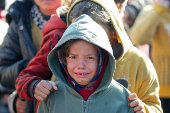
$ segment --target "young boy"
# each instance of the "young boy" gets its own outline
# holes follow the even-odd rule
[[[121,20],[120,14],[113,0],[90,0],[86,1],[82,0],[76,0],[72,7],[73,8],[78,5],[80,6],[73,11],[73,13],[75,18],[82,14],[89,14],[92,19],[99,23],[105,24],[107,34],[109,38],[113,51],[114,56],[116,60],[116,69],[113,78],[114,79],[125,86],[127,88],[133,93],[137,93],[129,96],[128,100],[136,100],[129,104],[133,108],[135,112],[143,111],[141,112],[153,113],[162,112],[160,104],[159,96],[158,91],[159,93],[159,86],[156,73],[154,68],[151,62],[143,53],[133,46],[127,35],[124,30],[124,27]],[[29,64],[25,70],[21,72],[16,82],[16,88],[21,97],[29,100],[36,99],[41,101],[46,99],[52,89],[57,90],[56,83],[47,80],[51,79],[52,73],[48,66],[47,61],[47,56],[50,50],[55,46],[59,39],[58,36],[61,36],[54,32],[57,31],[56,26],[58,24],[57,19],[58,21],[57,14],[51,18],[47,23],[43,30],[43,34],[45,34],[44,40],[43,40],[41,49],[34,59]],[[82,2],[82,5],[77,4]],[[89,3],[83,3],[85,2],[91,2]],[[33,93],[27,93],[31,91]],[[70,12],[68,13],[72,12],[72,8]],[[68,24],[72,22],[70,21]]]
[[[53,113],[57,112],[62,113],[62,112],[67,113],[80,113],[82,112],[93,113],[95,112],[100,113],[104,111],[108,113],[114,112],[117,113],[133,113],[133,108],[128,107],[128,102],[127,98],[130,94],[128,90],[118,83],[112,79],[115,68],[115,59],[112,54],[112,49],[108,40],[107,35],[104,29],[87,15],[84,14],[80,16],[69,26],[65,32],[62,37],[54,48],[49,54],[48,59],[49,66],[55,76],[57,77],[58,81],[56,82],[58,86],[58,91],[52,91],[45,101],[41,101],[38,109],[38,113]]]

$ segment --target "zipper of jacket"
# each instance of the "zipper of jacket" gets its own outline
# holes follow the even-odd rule
[[[87,101],[84,101],[83,99],[83,105],[84,113],[85,113],[85,112],[87,105]]]

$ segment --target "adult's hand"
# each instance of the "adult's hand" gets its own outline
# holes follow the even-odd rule
[[[58,90],[57,85],[56,83],[52,81],[43,80],[41,81],[37,84],[37,85],[35,89],[34,97],[38,100],[41,101],[45,100],[50,93],[50,91],[54,90]]]
[[[128,97],[128,101],[132,101],[131,103],[129,103],[129,107],[135,107],[133,109],[135,113],[146,113],[143,103],[137,96],[136,94],[131,94],[131,95],[129,95],[129,97]],[[133,101],[132,101],[133,100]]]
[[[25,101],[23,101],[18,95],[16,102],[16,112],[19,113],[24,113],[25,109]]]

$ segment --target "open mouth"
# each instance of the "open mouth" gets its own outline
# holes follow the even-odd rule
[[[84,77],[82,76],[86,76],[90,73],[75,73],[76,75]]]
[[[45,2],[51,2],[55,0],[53,0],[42,0]]]

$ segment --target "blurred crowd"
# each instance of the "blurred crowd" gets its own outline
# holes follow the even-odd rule
[[[56,16],[50,16],[57,13],[61,20],[65,22],[64,24],[60,23],[61,27],[66,26],[66,14],[74,0],[51,0],[54,2],[51,4],[45,4],[40,0],[11,0],[7,4],[7,0],[0,0],[0,29],[1,33],[0,38],[0,113],[32,113],[36,111],[38,106],[38,100],[42,100],[39,96],[35,95],[35,91],[39,84],[41,79],[47,80],[51,80],[55,81],[49,70],[42,72],[44,73],[48,73],[46,79],[44,76],[37,78],[32,75],[36,74],[43,74],[38,71],[43,71],[43,68],[32,71],[33,69],[32,65],[39,65],[37,66],[45,65],[45,61],[40,65],[34,61],[38,60],[38,58],[42,57],[46,58],[47,56],[42,55],[46,50],[42,48],[45,45],[49,45],[55,42],[49,41],[47,44],[46,34],[52,32],[47,29],[44,29],[44,26],[49,27],[46,23],[50,20]],[[170,52],[170,0],[114,0],[119,10],[124,26],[126,32],[133,45],[145,54],[151,61],[156,71],[159,83],[157,87],[159,89],[159,95],[157,95],[161,101],[161,105],[164,113],[168,113],[169,112],[168,108],[170,107]],[[22,76],[27,77],[32,76],[32,78],[25,79],[25,81],[31,81],[30,84],[24,84],[23,87],[18,86],[24,82],[18,76]],[[155,81],[150,81],[150,84],[148,82],[148,86]],[[50,50],[53,48],[49,46]],[[54,24],[49,26],[55,26]],[[153,77],[151,73],[151,78]],[[37,70],[39,73],[36,73]],[[150,68],[149,66],[146,68]],[[147,81],[147,79],[143,81]]]

